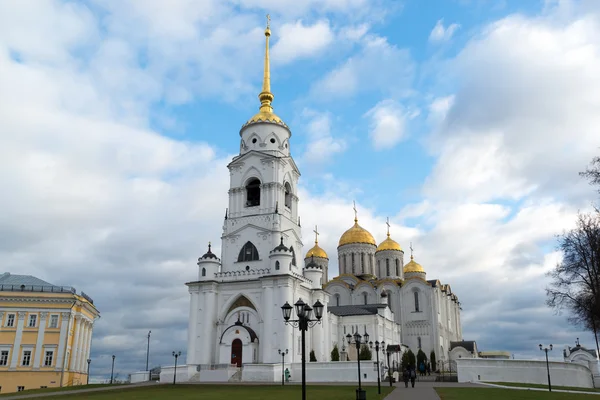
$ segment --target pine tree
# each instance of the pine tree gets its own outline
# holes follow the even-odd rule
[[[401,370],[403,371],[409,367],[410,365],[410,358],[408,352],[404,352],[403,354],[402,352],[401,365]]]
[[[340,355],[339,350],[337,344],[335,344],[333,349],[331,352],[331,361],[340,361]]]
[[[416,357],[417,359],[417,368],[420,372],[421,371],[421,367],[423,367],[422,371],[425,371],[427,362],[427,358],[425,353],[421,350],[423,349],[419,349]]]
[[[317,361],[316,356],[314,350],[311,350],[309,357],[310,357],[310,362],[315,362]]]
[[[437,369],[436,359],[435,352],[432,350],[430,354],[431,371],[436,371]]]
[[[415,368],[416,364],[416,358],[413,352],[409,349],[407,353],[408,353],[408,358],[410,367],[413,369]]]
[[[364,344],[361,347],[359,355],[359,359],[362,360],[371,360],[372,358],[372,353],[368,346]]]

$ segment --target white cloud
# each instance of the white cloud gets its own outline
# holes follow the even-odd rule
[[[415,66],[408,51],[391,44],[385,38],[372,35],[368,35],[362,39],[360,51],[331,71],[321,80],[313,85],[311,92],[318,93],[319,98],[330,99],[352,96],[360,92],[367,92],[371,91],[380,92],[395,97],[407,94],[413,78]]]
[[[321,163],[331,161],[333,156],[346,150],[347,145],[345,140],[333,137],[331,131],[331,114],[324,112],[319,112],[308,109],[304,109],[302,114],[304,118],[309,119],[306,129],[308,136],[306,148],[300,159],[313,163]]]
[[[460,25],[455,23],[451,24],[447,27],[444,28],[443,19],[437,21],[435,26],[432,30],[429,37],[429,42],[438,42],[447,41],[451,39],[453,35],[460,27]]]
[[[310,57],[323,52],[333,41],[333,35],[328,21],[324,20],[318,21],[314,24],[309,26],[304,25],[301,19],[293,23],[281,25],[279,35],[279,39],[272,49],[273,57],[273,61],[281,63],[288,63],[300,58]]]
[[[379,150],[393,147],[405,137],[405,127],[408,117],[404,108],[398,102],[388,99],[380,102],[368,111],[364,116],[370,119],[370,128],[369,132],[374,148]]]

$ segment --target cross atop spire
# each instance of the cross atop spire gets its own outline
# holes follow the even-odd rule
[[[412,261],[413,259],[413,251],[412,242],[410,242],[411,259]]]
[[[267,20],[267,24],[266,28],[269,29],[270,29],[270,23],[271,17],[270,19],[270,14],[267,14],[266,16]]]
[[[356,224],[358,220],[357,215],[357,211],[355,201],[353,201],[353,209],[355,214],[355,218],[354,220]]]
[[[390,228],[389,217],[386,218],[387,232],[387,237],[390,237]]]
[[[319,234],[317,225],[315,225],[315,229],[313,231],[315,234],[315,244],[318,244],[318,236]]]

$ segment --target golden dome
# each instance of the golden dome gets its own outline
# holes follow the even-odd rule
[[[306,254],[305,258],[309,258],[313,256],[315,257],[328,259],[328,255],[327,254],[318,244],[316,241],[314,247],[309,250]]]
[[[405,274],[408,273],[425,273],[425,271],[423,267],[418,263],[414,261],[413,256],[411,256],[411,261],[404,266],[403,271]]]
[[[387,250],[391,250],[402,251],[402,249],[400,245],[390,237],[390,236],[389,232],[386,239],[377,247],[376,252]]]
[[[373,236],[365,229],[358,225],[356,218],[355,220],[355,224],[342,235],[339,241],[338,247],[348,244],[355,243],[362,243],[371,244],[376,246],[376,242]]]

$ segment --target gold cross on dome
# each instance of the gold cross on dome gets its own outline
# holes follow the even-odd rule
[[[412,260],[413,257],[413,251],[412,242],[410,242],[411,257]]]
[[[390,234],[390,228],[389,217],[386,218],[387,231],[387,235],[389,238]]]
[[[315,234],[315,243],[318,243],[318,234],[319,236],[317,225],[315,225],[315,229],[313,231]]]
[[[357,211],[355,201],[353,201],[353,208],[355,215],[355,222],[357,222]]]
[[[267,21],[267,29],[271,28],[270,27],[270,21],[271,19],[269,14],[266,15]]]

